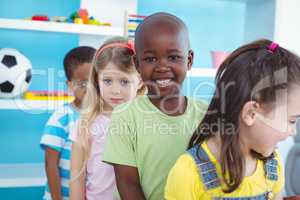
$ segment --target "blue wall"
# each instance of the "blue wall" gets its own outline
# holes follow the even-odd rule
[[[161,11],[169,12],[181,18],[188,26],[190,34],[191,45],[195,52],[195,58],[194,67],[212,67],[210,52],[212,50],[220,50],[231,51],[240,45],[244,42],[244,25],[245,21],[246,5],[245,1],[197,0],[188,0],[184,1],[180,0],[167,0],[163,1],[155,0],[150,1],[148,0],[138,0],[138,13],[140,14],[147,15]]]
[[[69,34],[14,30],[8,30],[0,29],[0,48],[14,48],[20,51],[31,60],[33,67],[33,78],[29,90],[52,90],[61,89],[65,80],[62,62],[64,55],[72,48],[78,45],[80,36]],[[0,109],[0,155],[2,155],[0,159],[0,164],[11,163],[32,163],[43,162],[43,151],[40,149],[39,144],[44,125],[50,116],[49,112],[32,111],[28,112],[19,110],[6,110]],[[80,0],[45,0],[41,1],[35,0],[1,0],[0,13],[0,18],[6,18],[21,19],[30,17],[37,14],[45,14],[50,17],[57,16],[68,16],[73,12],[79,9],[80,5]],[[44,187],[20,187],[18,188],[0,188],[0,193],[1,199],[41,199],[44,191]]]
[[[1,131],[0,132],[0,155],[2,155],[0,158],[0,164],[11,163],[32,163],[43,162],[43,152],[39,145],[40,140],[44,127],[51,113],[44,111],[33,111],[5,110],[0,110]]]
[[[16,30],[8,30],[0,29],[0,48],[6,47],[15,48],[20,51],[30,59],[33,65],[33,78],[29,90],[51,90],[63,88],[65,80],[62,61],[65,54],[73,47],[78,46],[79,36],[69,34]],[[0,155],[6,155],[8,151],[10,156],[1,156],[0,163],[10,163],[43,162],[43,157],[42,152],[39,147],[39,142],[43,129],[43,127],[49,117],[50,113],[45,112],[39,113],[33,111],[29,112],[25,111],[7,110],[0,109],[0,114],[1,128],[0,143],[1,148]],[[22,0],[22,4],[17,0],[1,0],[0,14],[0,18],[22,19],[37,14],[45,14],[50,17],[57,16],[68,16],[73,12],[79,9],[80,5],[80,0],[73,0],[71,4],[69,0],[45,0],[41,1],[33,0]]]
[[[65,78],[64,78],[62,61],[65,54],[72,48],[78,45],[80,36],[71,34],[54,33],[30,31],[14,30],[6,30],[0,29],[0,48],[8,47],[9,48],[14,48],[20,51],[31,60],[33,67],[33,78],[29,90],[37,90],[58,89],[62,88]],[[72,4],[69,0],[45,0],[41,1],[33,0],[22,0],[22,4],[19,0],[1,0],[0,14],[0,18],[6,18],[21,19],[30,17],[37,14],[45,14],[50,18],[54,16],[70,16],[72,12],[78,10],[80,6],[80,0],[72,0]]]
[[[275,0],[267,0],[263,1],[259,0],[252,0],[247,2],[246,16],[245,29],[245,42],[251,42],[251,41],[263,38],[267,38],[271,40],[273,40],[274,35],[275,15]]]
[[[72,2],[69,0],[41,0],[43,1],[35,0],[1,0],[0,14],[0,18],[14,18],[18,19],[23,18],[27,18],[37,14],[48,15],[49,17],[58,16],[68,16],[73,12],[77,10],[80,6],[80,0],[72,0]]]

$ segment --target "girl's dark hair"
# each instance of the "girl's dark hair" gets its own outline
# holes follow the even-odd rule
[[[275,101],[275,97],[277,89],[287,89],[291,84],[299,82],[300,78],[300,62],[299,57],[287,50],[281,47],[277,47],[273,51],[268,48],[272,42],[264,39],[247,44],[237,49],[222,63],[217,72],[215,80],[216,89],[205,116],[194,133],[189,143],[189,148],[201,143],[217,134],[220,136],[221,140],[221,165],[223,177],[226,187],[223,191],[229,193],[238,188],[244,178],[245,170],[245,161],[243,157],[239,140],[239,115],[245,103],[252,100],[256,101],[260,104],[265,105],[272,105]],[[257,153],[253,152],[254,156],[259,159],[267,159],[262,157]]]

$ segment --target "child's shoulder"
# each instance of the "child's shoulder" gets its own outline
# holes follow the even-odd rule
[[[194,160],[190,154],[186,153],[183,153],[178,159],[175,164],[171,169],[169,173],[165,189],[165,197],[173,198],[180,199],[185,199],[187,196],[187,194],[192,196],[188,199],[202,199],[201,196],[205,190],[203,185],[200,180],[200,177],[198,173],[198,169],[196,164]]]
[[[128,113],[134,112],[138,112],[141,109],[146,107],[147,105],[148,97],[145,95],[141,96],[139,96],[134,99],[133,101],[127,102],[126,102],[115,107],[113,113],[120,113],[120,112],[126,115]]]
[[[207,110],[208,106],[207,102],[197,99],[190,97],[187,96],[188,102],[187,113],[189,113],[191,117],[192,116],[196,118],[202,119]]]
[[[72,120],[76,120],[77,119],[79,114],[71,104],[67,103],[67,104],[62,105],[55,110],[53,112],[48,121],[48,125],[50,123],[54,123],[55,121],[56,125],[58,123],[64,124],[69,122],[72,118]]]
[[[67,103],[66,103],[62,105],[57,108],[53,111],[52,115],[64,115],[69,114],[75,112],[77,112],[73,106],[71,105],[73,104]]]
[[[208,103],[206,101],[198,99],[188,96],[185,97],[189,100],[188,101],[192,108],[196,108],[200,109],[204,110],[202,109],[207,109],[208,105]]]
[[[195,161],[192,156],[189,153],[185,152],[187,153],[183,153],[177,160],[173,168],[177,171],[183,174],[188,171],[197,172],[197,166]],[[197,174],[196,172],[195,174]]]

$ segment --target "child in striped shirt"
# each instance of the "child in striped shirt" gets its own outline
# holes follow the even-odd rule
[[[45,126],[44,132],[40,144],[45,151],[45,167],[47,178],[47,182],[43,199],[46,200],[64,200],[69,199],[69,189],[70,167],[71,142],[68,138],[73,128],[75,122],[78,118],[79,114],[78,110],[80,109],[83,97],[86,91],[86,86],[95,50],[93,47],[82,46],[73,49],[67,53],[64,59],[64,69],[67,80],[68,89],[75,97],[72,103],[63,105],[63,106],[55,111],[50,118]]]

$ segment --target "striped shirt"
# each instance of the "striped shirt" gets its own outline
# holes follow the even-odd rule
[[[69,138],[69,133],[74,129],[75,123],[79,116],[79,113],[74,108],[71,104],[66,104],[55,111],[50,118],[47,123],[45,127],[43,135],[41,139],[40,146],[44,149],[48,147],[59,152],[59,173],[61,180],[61,193],[64,200],[69,199],[69,188],[70,170],[71,142]],[[47,182],[45,189],[45,193],[43,199],[46,200],[51,200],[50,188]]]

